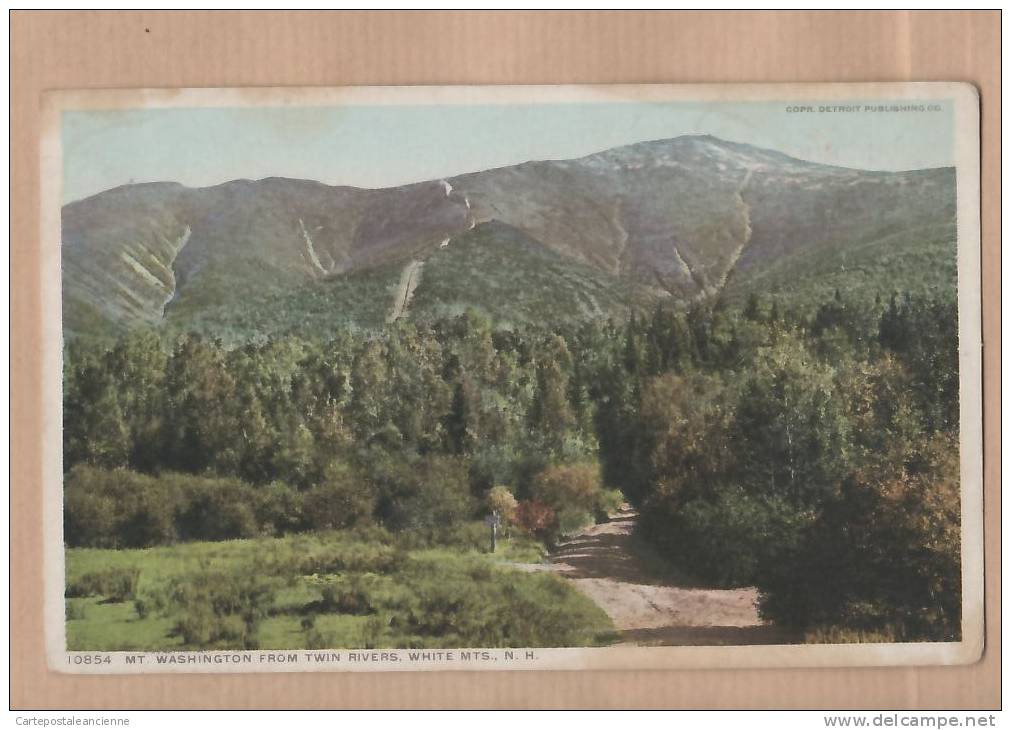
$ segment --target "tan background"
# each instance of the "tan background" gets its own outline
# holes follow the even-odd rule
[[[1000,702],[1000,490],[1000,268],[1000,26],[999,12],[712,12],[559,12],[211,13],[125,12],[15,12],[11,14],[11,642],[11,703],[14,708],[506,707],[947,708],[996,708]],[[895,669],[596,672],[430,673],[142,676],[86,677],[51,673],[46,670],[42,629],[39,260],[39,103],[43,90],[82,88],[318,85],[802,81],[903,81],[909,80],[968,81],[979,87],[982,101],[982,227],[987,627],[984,660],[969,667]]]

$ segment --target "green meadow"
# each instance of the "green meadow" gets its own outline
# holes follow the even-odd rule
[[[486,527],[476,522],[443,534],[392,533],[376,528],[303,534],[285,537],[191,543],[141,549],[114,550],[83,548],[67,550],[67,645],[69,650],[152,651],[227,648],[297,649],[302,648],[401,648],[592,646],[613,642],[615,632],[605,613],[555,574],[522,571],[511,564],[537,562],[543,557],[541,544],[518,534],[500,540],[495,554],[488,553]]]

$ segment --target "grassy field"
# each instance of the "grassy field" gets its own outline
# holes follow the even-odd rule
[[[222,648],[438,648],[461,647],[599,646],[614,641],[613,625],[599,608],[554,574],[519,572],[508,563],[537,561],[543,556],[540,544],[519,535],[501,540],[495,555],[482,546],[486,528],[475,523],[457,529],[450,535],[392,534],[376,529],[296,535],[280,538],[193,543],[138,550],[71,549],[67,551],[67,644],[69,650],[185,650]]]

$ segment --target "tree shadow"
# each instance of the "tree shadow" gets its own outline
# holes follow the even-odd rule
[[[684,588],[712,588],[711,584],[693,578],[661,556],[635,533],[637,514],[631,510],[624,510],[599,525],[611,525],[615,531],[579,535],[558,545],[549,559],[560,573],[569,578],[607,578],[644,585],[674,586]]]
[[[642,567],[636,556],[629,549],[629,536],[625,534],[614,534],[608,533],[577,537],[560,545],[551,557],[551,562],[555,564],[561,573],[570,578],[606,578],[630,582],[642,582],[644,577]]]
[[[655,628],[631,629],[617,632],[621,641],[642,646],[729,646],[791,644],[802,643],[802,637],[795,631],[771,625],[739,627],[718,626],[712,627],[674,626]]]

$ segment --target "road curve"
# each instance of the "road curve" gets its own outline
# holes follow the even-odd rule
[[[757,607],[758,592],[755,588],[726,589],[697,586],[669,575],[659,576],[655,570],[650,570],[645,548],[633,534],[638,513],[627,508],[607,522],[594,525],[561,543],[546,563],[531,569],[550,570],[564,577],[608,614],[618,631],[620,643],[628,645],[732,645],[790,643],[797,640],[787,631],[761,621]]]

